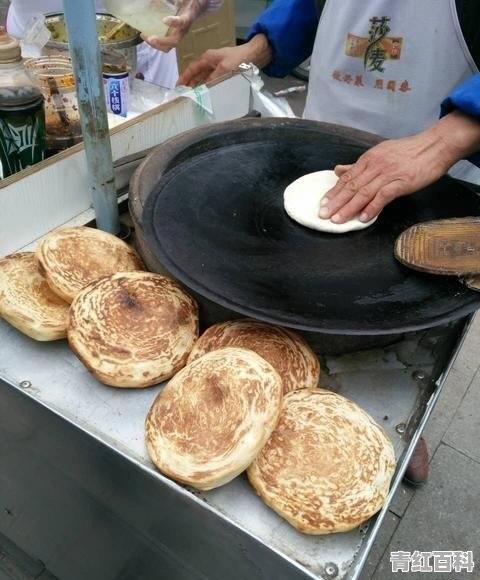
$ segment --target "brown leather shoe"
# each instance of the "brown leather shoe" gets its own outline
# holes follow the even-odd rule
[[[418,441],[404,475],[404,480],[411,485],[417,487],[421,486],[427,481],[429,473],[429,457],[426,442],[422,436]]]

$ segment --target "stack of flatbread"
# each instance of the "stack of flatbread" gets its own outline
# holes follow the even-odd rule
[[[72,349],[98,380],[107,385],[118,387],[145,387],[157,384],[171,377],[186,364],[188,356],[198,335],[198,315],[196,303],[180,286],[168,278],[147,272],[120,272],[91,283],[78,294],[71,305],[67,339]]]
[[[48,285],[46,279],[39,272],[34,252],[22,252],[0,259],[0,315],[11,324],[25,334],[39,341],[47,341],[65,338],[67,334],[69,304],[54,293]]]
[[[247,468],[268,440],[277,422],[282,403],[282,380],[271,364],[252,351],[231,347],[211,352],[189,364],[172,379],[158,396],[149,412],[146,422],[146,441],[148,450],[153,462],[164,474],[178,481],[206,491],[227,483]]]
[[[140,270],[144,269],[141,259],[132,248],[112,235],[101,231],[86,227],[73,227],[54,230],[41,241],[35,253],[31,252],[22,252],[10,255],[0,260],[0,315],[23,333],[37,340],[46,341],[65,338],[67,334],[69,304],[80,290],[90,282],[104,276],[120,271]]]
[[[14,326],[29,336],[38,340],[53,340],[67,337],[73,350],[97,379],[106,384],[121,387],[143,387],[155,384],[169,378],[185,365],[189,354],[198,336],[198,320],[197,305],[183,289],[167,278],[146,272],[142,261],[134,249],[111,234],[88,227],[73,227],[56,229],[42,239],[35,253],[19,253],[0,260],[0,314]]]
[[[384,505],[395,466],[393,447],[385,433],[366,412],[344,397],[317,387],[320,370],[317,358],[303,338],[290,331],[255,320],[241,319],[218,324],[211,327],[200,337],[190,354],[187,366],[174,377],[157,397],[146,419],[146,442],[151,459],[161,472],[179,482],[203,490],[208,490],[225,484],[246,469],[250,482],[264,502],[302,533],[321,534],[351,530],[368,519]]]
[[[36,254],[40,271],[45,277],[50,288],[67,302],[71,303],[77,294],[87,285],[103,277],[119,272],[140,271],[145,269],[141,259],[133,248],[115,236],[103,231],[88,227],[67,227],[54,230],[43,238],[37,247]]]
[[[383,506],[395,466],[393,448],[382,429],[358,406],[337,394],[318,388],[320,366],[317,357],[303,338],[289,330],[249,319],[236,320],[212,326],[198,339],[198,305],[177,283],[165,277],[146,272],[134,249],[110,234],[82,227],[57,229],[43,239],[34,253],[19,253],[0,260],[0,314],[21,331],[38,340],[52,340],[67,337],[72,350],[100,382],[117,387],[146,387],[170,379],[151,407],[145,424],[147,449],[156,467],[169,478],[205,491],[225,484],[245,470],[253,487],[266,504],[302,532],[312,534],[346,531],[360,525]]]
[[[249,467],[247,472],[250,482],[264,502],[298,530],[310,534],[322,534],[348,531],[359,526],[379,510],[387,498],[390,482],[395,469],[395,458],[393,448],[387,436],[368,414],[351,401],[335,393],[322,389],[306,389],[291,392],[285,396],[279,422],[268,442]]]
[[[217,324],[212,326],[205,331],[195,345],[188,359],[189,363],[215,350],[226,347],[237,347],[249,349],[255,352],[266,360],[276,369],[283,381],[283,389],[285,394],[293,390],[304,388],[313,388],[319,385],[320,365],[317,357],[308,344],[301,336],[294,332],[277,326],[250,319],[240,319]]]
[[[278,420],[283,394],[297,388],[317,387],[320,370],[318,359],[303,338],[294,333],[278,327],[249,319],[241,319],[218,324],[207,329],[197,342],[190,354],[187,366],[172,379],[160,394],[149,412],[146,423],[146,442],[151,458],[160,471],[177,481],[205,491],[225,484],[247,468],[269,438]]]

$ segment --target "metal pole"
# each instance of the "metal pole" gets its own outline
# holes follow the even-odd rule
[[[67,26],[69,47],[75,78],[83,138],[92,187],[92,195],[97,227],[116,235],[120,230],[119,213],[114,181],[114,173],[106,107],[101,70],[101,59],[96,28],[95,0],[63,0],[65,16]]]

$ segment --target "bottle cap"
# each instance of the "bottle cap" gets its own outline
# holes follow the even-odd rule
[[[18,40],[8,35],[4,27],[0,27],[0,64],[21,61],[21,49]]]

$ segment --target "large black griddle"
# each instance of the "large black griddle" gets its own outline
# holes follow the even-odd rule
[[[415,223],[440,218],[480,215],[480,199],[475,192],[447,177],[418,193],[395,201],[384,210],[375,224],[365,230],[339,235],[315,232],[293,222],[283,210],[283,191],[288,184],[304,174],[355,161],[362,152],[381,139],[370,134],[334,125],[299,120],[250,119],[201,129],[174,139],[146,161],[137,178],[156,183],[147,197],[143,212],[143,230],[150,251],[167,270],[197,294],[236,313],[302,330],[324,333],[368,335],[397,333],[434,326],[463,316],[480,307],[480,295],[468,289],[456,278],[421,274],[403,266],[394,259],[393,250],[395,240],[400,233]]]

